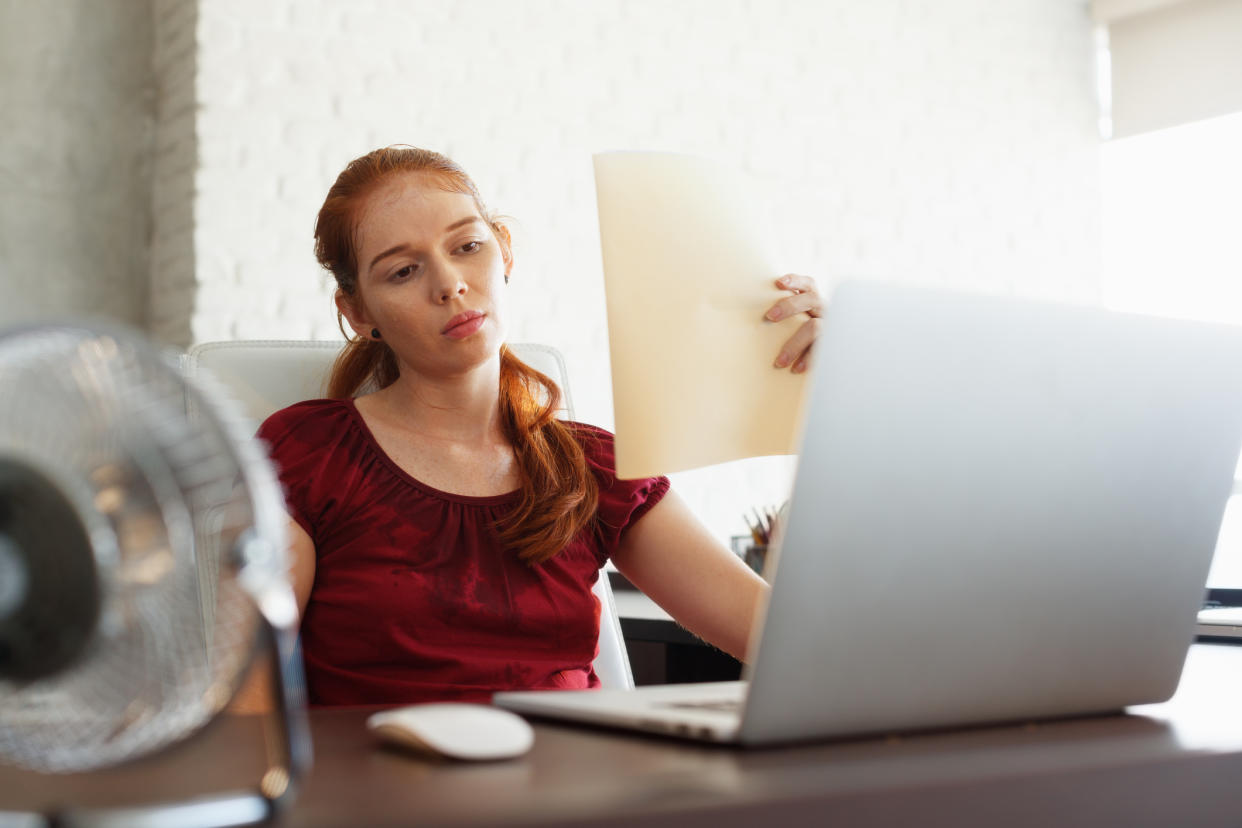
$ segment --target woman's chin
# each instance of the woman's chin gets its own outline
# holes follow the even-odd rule
[[[460,340],[453,340],[445,350],[444,358],[440,363],[440,367],[452,374],[464,373],[483,368],[499,360],[500,352],[503,341],[480,332]]]

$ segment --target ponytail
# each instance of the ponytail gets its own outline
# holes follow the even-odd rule
[[[371,388],[378,389],[390,385],[397,379],[399,372],[395,355],[383,341],[360,338],[350,339],[335,361],[327,385],[326,396],[335,399],[344,399],[356,396],[365,389]]]
[[[561,392],[553,380],[522,362],[505,346],[501,352],[500,400],[503,429],[514,449],[521,478],[521,501],[498,525],[500,541],[528,562],[534,564],[547,560],[561,551],[584,529],[593,523],[598,503],[598,485],[586,462],[585,453],[570,426],[554,417],[561,404]]]

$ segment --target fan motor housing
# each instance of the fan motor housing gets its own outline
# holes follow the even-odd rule
[[[13,458],[0,457],[0,678],[22,682],[48,677],[72,663],[88,644],[97,625],[101,601],[99,580],[89,535],[74,506],[51,480],[27,463]]]

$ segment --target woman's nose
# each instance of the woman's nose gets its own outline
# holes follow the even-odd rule
[[[467,291],[466,283],[461,280],[447,282],[441,286],[440,295],[440,302],[445,303],[457,297],[464,296]]]
[[[436,278],[433,283],[436,297],[439,303],[444,303],[465,295],[468,289],[465,280],[455,267],[447,265],[435,269]]]

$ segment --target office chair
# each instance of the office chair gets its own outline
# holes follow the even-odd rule
[[[241,340],[203,343],[192,347],[181,358],[181,367],[186,376],[193,376],[204,367],[221,382],[256,426],[273,412],[299,401],[323,397],[331,367],[342,346],[339,342],[287,340]],[[607,573],[602,570],[593,590],[601,603],[599,650],[593,666],[604,687],[628,689],[634,686],[629,660]],[[518,343],[508,345],[514,354],[530,366],[553,379],[562,391],[561,418],[572,419],[572,405],[563,356],[554,348],[540,344]]]

